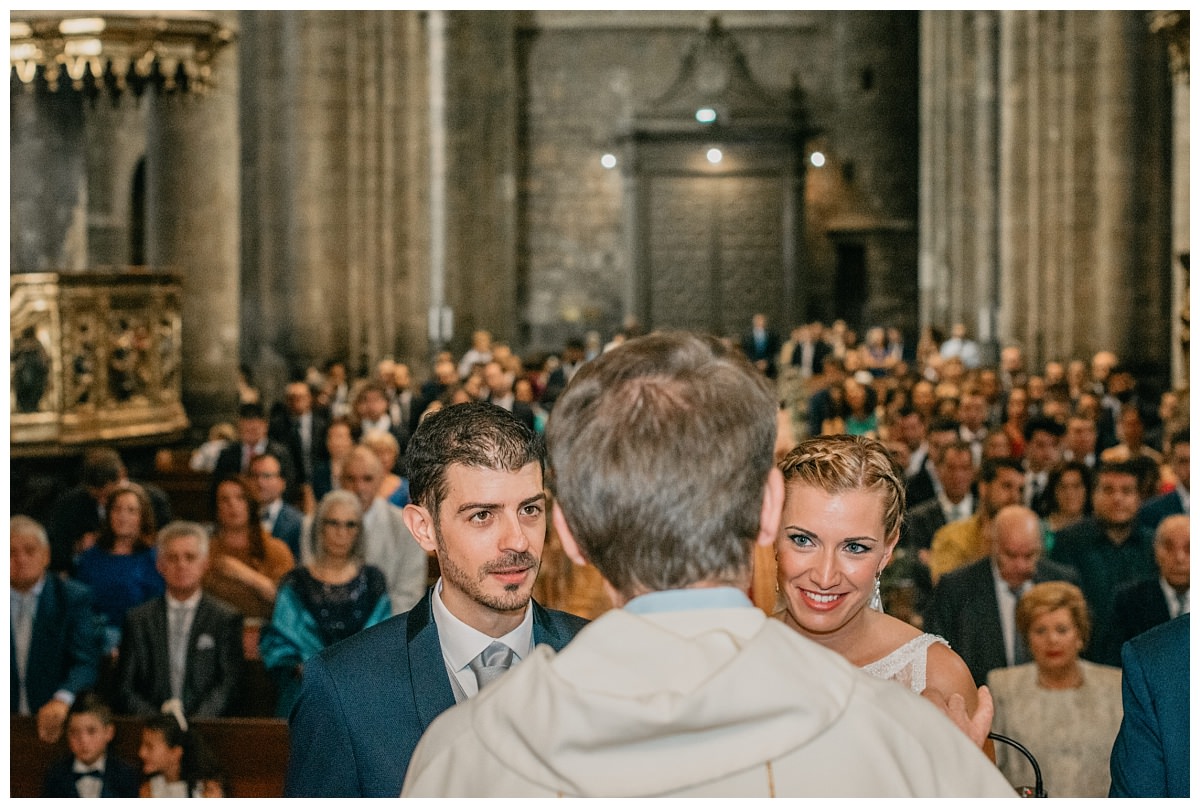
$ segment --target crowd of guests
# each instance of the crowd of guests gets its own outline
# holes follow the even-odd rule
[[[928,329],[911,351],[896,328],[870,328],[861,344],[844,323],[801,325],[782,340],[758,314],[745,334],[723,340],[725,349],[744,354],[764,377],[779,403],[774,457],[783,476],[782,527],[758,550],[747,590],[760,610],[878,678],[896,680],[916,694],[937,691],[943,711],[994,761],[1015,788],[1035,779],[1024,757],[987,739],[988,727],[1018,740],[1035,754],[1052,796],[1108,795],[1110,754],[1122,720],[1122,650],[1126,641],[1189,611],[1189,437],[1185,391],[1169,391],[1149,402],[1126,366],[1109,352],[1027,368],[1019,347],[1006,346],[993,367],[960,324],[946,338]],[[209,524],[171,520],[169,500],[151,479],[133,483],[115,450],[90,450],[78,486],[59,498],[44,526],[26,516],[12,518],[13,713],[36,715],[41,739],[52,743],[66,730],[76,772],[103,757],[113,712],[146,717],[142,777],[132,770],[97,792],[107,796],[218,796],[229,790],[186,719],[237,715],[244,661],[261,660],[275,688],[274,715],[289,717],[301,695],[306,667],[321,651],[419,604],[433,580],[446,579],[441,539],[415,537],[402,510],[412,502],[409,442],[424,418],[464,402],[487,401],[510,413],[531,435],[546,432],[554,408],[579,370],[639,332],[632,326],[609,341],[569,340],[560,355],[525,361],[480,330],[462,357],[441,353],[428,380],[416,386],[407,364],[384,359],[367,378],[352,379],[338,360],[298,375],[269,409],[243,372],[236,418],[216,426],[189,465],[211,476]],[[551,527],[536,591],[543,604],[595,618],[607,610],[600,581],[568,563]],[[67,769],[46,790],[59,795]]]

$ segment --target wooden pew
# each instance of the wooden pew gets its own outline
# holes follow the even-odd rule
[[[208,743],[227,773],[233,797],[282,797],[289,747],[286,720],[271,718],[232,718],[198,719],[191,722]],[[54,761],[69,754],[65,736],[53,745],[42,743],[37,736],[35,717],[13,715],[10,726],[10,797],[40,797],[45,774]],[[115,737],[109,751],[121,759],[140,767],[137,751],[141,738],[141,719],[117,716]]]

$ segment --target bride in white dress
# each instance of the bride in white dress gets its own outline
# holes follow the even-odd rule
[[[872,439],[840,435],[815,438],[802,442],[779,462],[786,482],[782,526],[775,546],[779,589],[786,607],[775,616],[810,639],[834,651],[876,678],[892,679],[936,702],[982,746],[987,731],[979,726],[982,714],[971,732],[966,725],[975,717],[983,696],[990,726],[990,697],[984,689],[977,690],[968,667],[940,636],[924,634],[908,623],[883,613],[879,595],[879,577],[896,545],[903,516],[904,490],[902,474],[884,447]],[[965,707],[966,716],[954,715]]]

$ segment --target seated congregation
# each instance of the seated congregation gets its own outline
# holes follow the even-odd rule
[[[622,581],[600,543],[579,551],[580,490],[592,491],[562,455],[552,496],[541,476],[564,446],[596,456],[574,376],[625,385],[615,347],[648,344],[633,329],[610,342],[572,340],[560,355],[523,361],[482,331],[464,356],[439,355],[430,380],[414,386],[407,364],[387,360],[353,381],[338,360],[297,375],[270,409],[261,392],[243,384],[238,412],[204,446],[161,452],[159,471],[135,483],[111,446],[87,451],[79,480],[37,519],[14,514],[10,526],[12,796],[384,796],[470,793],[439,774],[438,731],[424,755],[423,731],[449,725],[502,670],[520,662],[527,678],[552,675],[546,645],[567,658],[575,636],[598,637],[625,612],[693,585]],[[990,728],[1031,751],[1050,797],[1186,793],[1188,779],[1178,769],[1179,728],[1164,729],[1159,775],[1141,764],[1129,712],[1165,674],[1182,641],[1176,627],[1190,611],[1189,444],[1185,391],[1164,392],[1156,408],[1110,352],[1027,370],[1018,350],[1006,348],[997,367],[983,365],[960,329],[948,341],[926,334],[913,352],[873,331],[863,346],[843,326],[800,325],[743,379],[747,402],[773,400],[779,523],[730,582],[754,611],[824,653],[840,673],[844,663],[931,700],[960,733],[942,750],[957,757],[964,739],[1012,794],[1039,779],[1025,756],[986,737]],[[622,787],[580,775],[560,793],[617,794]],[[688,444],[679,463],[723,463]],[[767,766],[771,787],[783,795],[793,780]],[[892,783],[863,783],[864,793],[907,793]],[[943,794],[980,795],[961,782],[945,781]],[[753,343],[726,339],[720,348],[735,357]],[[471,535],[487,537],[487,550],[470,549]],[[467,517],[446,509],[460,499]]]

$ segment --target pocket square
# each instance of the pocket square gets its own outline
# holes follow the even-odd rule
[[[197,639],[196,646],[196,650],[201,651],[214,649],[215,645],[215,642],[212,636],[208,634],[202,634]]]

